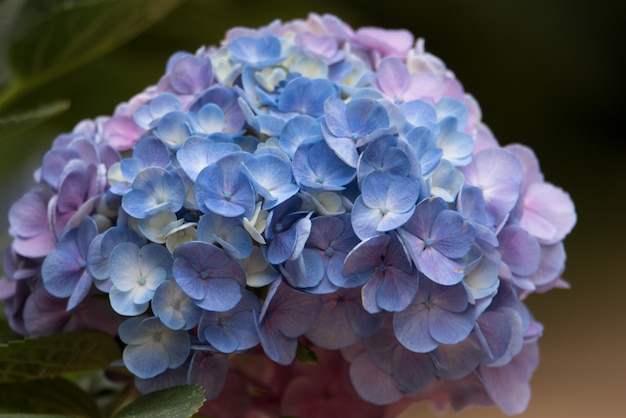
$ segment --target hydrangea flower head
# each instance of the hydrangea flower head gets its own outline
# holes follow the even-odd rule
[[[424,42],[408,32],[370,27],[354,29],[334,16],[311,14],[307,19],[273,23],[260,29],[233,28],[220,45],[172,55],[162,78],[117,108],[112,116],[80,123],[73,132],[59,136],[35,173],[36,186],[15,203],[9,213],[11,243],[4,253],[5,278],[0,281],[0,297],[13,330],[27,336],[95,328],[118,337],[125,346],[122,361],[143,393],[192,382],[206,387],[206,413],[228,416],[321,416],[355,410],[363,417],[393,417],[416,401],[449,402],[455,409],[492,403],[508,414],[522,413],[529,401],[529,380],[538,363],[537,341],[542,329],[523,304],[526,295],[568,285],[561,277],[566,259],[563,241],[577,220],[573,204],[566,192],[545,180],[534,152],[521,144],[501,146],[482,121],[479,106],[440,59],[425,51]],[[319,365],[304,363],[318,353]]]

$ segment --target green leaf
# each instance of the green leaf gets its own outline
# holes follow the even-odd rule
[[[198,411],[205,401],[204,395],[204,391],[201,387],[194,385],[184,385],[150,393],[139,398],[127,405],[115,414],[113,418],[188,418],[194,415]]]
[[[19,15],[25,3],[25,0],[5,0],[0,3],[0,57],[5,57],[8,45],[7,44],[9,37],[13,30]],[[0,59],[0,86],[4,85],[10,78],[10,70],[6,59]]]
[[[54,102],[45,104],[36,108],[26,111],[0,116],[0,139],[7,138],[18,134],[34,126],[67,110],[71,106],[68,100],[59,100]]]
[[[2,413],[1,418],[75,418],[75,416],[62,415],[54,414],[32,414],[14,413],[10,413],[8,414],[3,414]]]
[[[0,382],[19,382],[36,379],[56,377],[66,373],[102,369],[107,368],[112,362],[121,358],[119,346],[111,336],[97,332],[72,333],[56,334],[44,337],[32,338],[0,344]]]
[[[63,378],[38,380],[21,383],[6,383],[0,384],[0,413],[56,414],[95,418],[101,416],[97,405],[89,395],[74,384]]]
[[[16,76],[23,79],[63,72],[93,58],[111,50],[142,32],[183,2],[180,0],[160,0],[156,2],[152,0],[83,0],[81,1],[61,1],[43,18],[33,22],[29,30],[21,34],[19,38],[12,41],[9,46],[9,59]]]
[[[312,365],[317,364],[318,361],[317,356],[314,351],[307,346],[302,344],[298,342],[296,354],[296,358],[303,363]]]
[[[181,4],[186,0],[73,0],[55,1],[28,0],[20,9],[20,16],[12,26],[10,37],[6,43],[6,58],[0,55],[0,61],[8,62],[13,78],[7,89],[15,91],[0,93],[0,105],[5,105],[20,94],[38,85],[91,60],[113,50],[147,29]]]
[[[7,322],[1,319],[0,324],[0,344],[15,340],[20,340],[24,338],[13,331]]]

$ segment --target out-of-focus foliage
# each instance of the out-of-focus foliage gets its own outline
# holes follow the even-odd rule
[[[0,384],[0,413],[4,412],[28,414],[64,414],[80,417],[88,417],[97,418],[101,416],[100,412],[93,398],[70,381],[62,378],[44,379],[21,383]]]
[[[5,85],[0,94],[0,115],[18,97],[46,82],[51,82],[54,78],[113,50],[145,30],[179,6],[185,0],[163,0],[156,2],[148,0],[37,0],[4,0],[0,5],[0,69],[0,87]],[[38,109],[0,118],[0,137],[8,136],[23,130],[24,125],[32,125],[58,113],[68,106],[55,101]]]

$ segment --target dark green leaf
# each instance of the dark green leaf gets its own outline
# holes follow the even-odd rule
[[[5,321],[0,321],[0,344],[2,343],[6,343],[10,341],[23,339],[23,337],[18,334],[17,334],[10,328],[9,324]]]
[[[63,378],[38,380],[21,383],[6,383],[0,384],[0,412],[4,413],[57,414],[95,418],[101,415],[98,407],[90,396],[74,384]]]
[[[317,364],[318,360],[315,352],[308,347],[298,342],[296,356],[297,359],[303,363],[308,364]]]
[[[114,415],[114,418],[187,418],[191,417],[198,411],[205,401],[204,395],[204,391],[201,387],[194,385],[183,385],[151,393],[143,396],[137,399],[123,408]]]
[[[19,8],[20,15],[16,22],[12,23],[9,39],[3,43],[0,39],[0,60],[9,64],[12,77],[6,91],[0,92],[0,107],[5,106],[16,97],[38,85],[113,50],[147,29],[186,0],[44,0],[27,0],[25,4]]]
[[[14,413],[10,413],[8,414],[3,414],[2,413],[1,418],[75,418],[75,416],[62,415],[56,414],[32,414]]]
[[[20,37],[12,41],[9,46],[9,59],[16,77],[23,79],[38,77],[48,77],[65,71],[93,58],[109,51],[132,38],[172,11],[183,0],[161,0],[157,2],[150,0],[84,0],[82,1],[60,1],[44,18],[32,23],[28,31],[22,33]]]
[[[115,340],[110,336],[97,332],[72,333],[56,334],[44,337],[32,338],[0,344],[0,382],[18,382],[36,379],[56,377],[66,373],[102,369],[106,368],[114,361],[122,357],[119,348]]]
[[[9,37],[14,27],[18,17],[24,5],[25,0],[5,0],[0,3],[0,87],[4,85],[10,78],[10,72],[7,60],[5,59],[8,45],[7,44]]]
[[[68,109],[70,105],[69,101],[63,100],[53,102],[43,105],[31,110],[2,116],[0,116],[0,140],[11,136],[16,135],[33,126],[63,112]]]

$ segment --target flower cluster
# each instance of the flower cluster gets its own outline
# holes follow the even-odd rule
[[[526,295],[568,285],[560,278],[566,258],[562,241],[575,224],[576,214],[568,194],[544,180],[534,153],[523,145],[501,146],[481,120],[480,107],[439,59],[425,51],[423,41],[404,31],[368,27],[354,30],[334,16],[311,14],[307,20],[274,23],[260,29],[233,28],[220,46],[173,54],[160,81],[117,108],[114,115],[80,123],[73,132],[58,137],[35,176],[38,185],[14,204],[9,214],[12,243],[4,255],[5,278],[0,282],[0,295],[13,330],[29,336],[95,328],[118,336],[124,345],[123,360],[142,393],[189,382],[201,384],[207,392],[206,411],[219,416],[348,416],[341,411],[358,411],[361,417],[391,416],[414,401],[428,400],[438,407],[494,404],[509,414],[523,412],[529,398],[529,380],[538,362],[537,340],[543,329],[522,303]],[[312,367],[299,361],[303,353],[317,354],[318,364]]]

